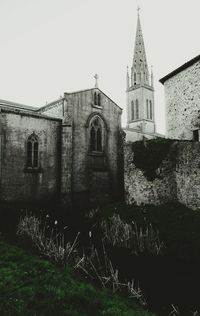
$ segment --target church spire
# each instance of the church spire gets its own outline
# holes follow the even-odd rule
[[[139,84],[145,84],[149,85],[149,74],[145,49],[144,41],[143,38],[139,12],[140,8],[138,6],[138,14],[137,25],[135,43],[134,53],[133,60],[131,77],[132,79],[132,86]]]
[[[138,8],[137,26],[133,59],[129,80],[129,72],[127,71],[126,83],[127,89],[126,88],[127,98],[127,125],[128,129],[133,131],[133,141],[138,140],[142,138],[140,137],[152,138],[155,132],[154,98],[153,75],[153,71],[151,71],[151,75],[149,73],[142,31],[139,12],[141,8]]]

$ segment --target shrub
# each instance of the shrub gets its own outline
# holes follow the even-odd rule
[[[53,228],[48,238],[47,236],[46,225],[42,230],[41,226],[41,222],[37,217],[33,216],[26,215],[26,216],[20,219],[17,230],[17,235],[21,236],[25,236],[29,238],[33,243],[33,244],[40,253],[49,258],[57,262],[66,264],[67,262],[72,261],[76,258],[77,252],[77,243],[79,232],[77,235],[73,243],[69,242],[65,243],[64,235],[60,234],[55,234],[55,230]]]
[[[100,285],[104,288],[108,287],[112,289],[113,292],[125,292],[128,296],[133,297],[139,301],[144,306],[146,305],[146,301],[139,286],[134,288],[134,280],[122,283],[119,280],[118,270],[114,269],[111,261],[108,257],[105,250],[104,243],[103,244],[103,258],[100,259],[97,249],[92,245],[90,250],[87,255],[83,252],[82,256],[79,255],[78,248],[78,244],[79,232],[77,235],[73,243],[69,242],[65,243],[64,236],[60,234],[55,235],[53,229],[49,237],[47,237],[46,230],[46,226],[42,229],[40,220],[33,216],[26,215],[24,218],[21,218],[18,226],[17,233],[20,236],[24,236],[29,238],[40,253],[49,258],[64,265],[68,265],[83,272],[88,277],[93,280],[98,281]],[[121,222],[118,218],[117,222]]]

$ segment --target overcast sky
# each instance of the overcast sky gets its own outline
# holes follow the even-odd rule
[[[0,98],[35,106],[40,106],[57,98],[64,93],[94,87],[94,74],[99,73],[99,87],[119,105],[124,109],[123,126],[126,122],[126,96],[125,92],[126,86],[126,65],[131,66],[134,46],[137,18],[137,4],[141,7],[140,15],[149,68],[153,64],[155,85],[155,103],[157,131],[163,133],[165,129],[164,90],[158,80],[182,64],[199,54],[200,6],[199,0],[105,0],[0,0]]]

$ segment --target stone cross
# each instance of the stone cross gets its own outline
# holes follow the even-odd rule
[[[95,88],[98,88],[98,81],[99,77],[98,74],[95,74],[94,79],[95,77]]]

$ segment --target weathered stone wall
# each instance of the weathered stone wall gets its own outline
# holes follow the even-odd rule
[[[150,134],[144,133],[138,130],[136,130],[129,128],[125,128],[123,129],[126,135],[126,142],[133,142],[143,140],[144,136],[147,139],[151,139],[156,138],[156,134]]]
[[[119,141],[121,125],[121,116],[122,110],[102,92],[97,89],[91,89],[70,94],[65,94],[66,103],[67,105],[65,109],[65,119],[68,123],[72,122],[73,136],[72,142],[73,150],[73,168],[72,184],[74,193],[79,193],[83,192],[94,195],[101,191],[101,190],[108,194],[117,194],[119,187],[119,179],[118,175],[119,171],[118,159],[119,155]],[[105,124],[105,128],[106,142],[103,154],[99,154],[95,155],[89,151],[89,119],[97,113],[103,120]],[[95,91],[101,94],[101,106],[94,106],[94,93]],[[98,187],[95,193],[93,188],[96,187],[98,182]]]
[[[0,168],[1,172],[0,183],[0,200],[16,200],[20,201],[31,200],[51,199],[58,197],[60,189],[60,129],[61,121],[55,119],[45,118],[33,113],[24,113],[23,111],[9,110],[1,109],[0,120],[1,150],[1,164]],[[32,172],[26,168],[26,143],[28,138],[33,132],[38,136],[39,142],[39,165],[40,167],[38,171]]]
[[[165,81],[164,85],[165,91],[166,113],[166,123],[167,137],[174,139],[182,139],[191,140],[193,137],[193,130],[200,128],[200,61],[199,61],[169,79]]]
[[[161,204],[166,202],[175,200],[176,196],[176,186],[173,173],[172,162],[167,160],[162,163],[158,172],[160,177],[152,181],[148,181],[144,174],[142,170],[136,168],[133,161],[134,157],[134,153],[132,149],[132,144],[126,144],[124,147],[124,158],[125,162],[124,167],[125,197],[127,203],[130,204],[134,203],[138,205],[145,204]]]
[[[194,209],[200,208],[200,144],[197,142],[179,142],[177,150],[177,161],[176,165],[175,172],[177,187],[177,200],[186,205]]]
[[[152,181],[148,181],[143,172],[135,166],[133,161],[134,157],[134,153],[132,149],[132,144],[126,144],[124,147],[124,161],[125,159],[124,169],[125,199],[128,204],[135,204],[139,205],[144,204],[161,204],[172,201],[178,201],[191,208],[196,209],[200,208],[200,145],[198,142],[176,141],[171,145],[169,153],[156,171],[158,178],[156,178]]]
[[[69,124],[62,124],[61,135],[61,196],[62,202],[71,204],[72,200],[72,175],[72,169],[73,163],[72,158],[73,154],[72,151],[72,126]]]
[[[119,198],[119,192],[122,188],[123,169],[122,162],[122,150],[121,119],[122,110],[108,97],[100,89],[89,89],[72,93],[65,93],[63,98],[49,104],[41,109],[40,112],[49,116],[55,116],[62,119],[62,125],[61,168],[62,172],[61,181],[61,194],[64,199],[71,195],[75,197],[80,194],[81,196],[85,195],[89,196],[93,199],[98,195],[108,196],[115,195]],[[100,116],[104,123],[104,134],[105,138],[104,145],[104,149],[102,153],[98,153],[90,152],[89,147],[89,141],[90,137],[89,126],[90,120],[95,113]],[[94,93],[100,94],[101,102],[100,106],[94,105]]]

